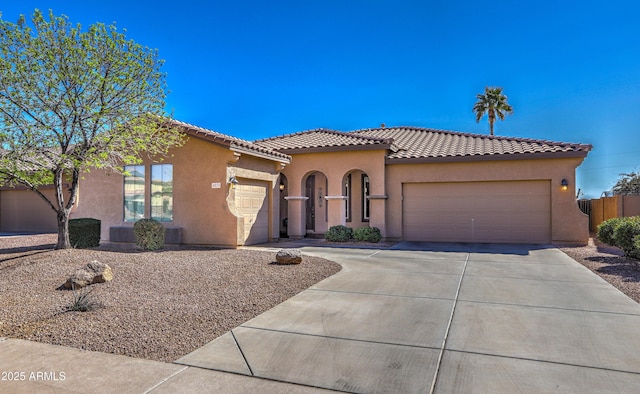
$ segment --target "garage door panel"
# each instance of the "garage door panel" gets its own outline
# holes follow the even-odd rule
[[[550,181],[514,181],[507,182],[420,183],[403,185],[403,235],[406,240],[457,242],[500,242],[523,243],[550,243]]]
[[[246,180],[242,180],[242,182],[235,186],[236,204],[239,213],[244,219],[244,243],[247,245],[268,242],[268,201],[267,184],[263,182]]]

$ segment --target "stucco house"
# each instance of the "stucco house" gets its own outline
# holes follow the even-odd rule
[[[588,239],[588,217],[578,210],[575,197],[575,171],[591,149],[589,145],[472,134],[414,127],[385,127],[347,132],[319,129],[250,142],[175,120],[189,138],[184,146],[173,150],[170,157],[158,162],[147,160],[141,166],[129,166],[127,176],[96,171],[83,175],[74,217],[92,217],[102,220],[102,241],[131,241],[133,222],[142,217],[153,217],[166,223],[172,241],[178,243],[216,245],[233,247],[265,242],[283,237],[296,238],[320,236],[331,226],[341,224],[356,228],[366,225],[380,228],[383,237],[389,240],[522,243],[545,244],[556,242],[586,243]],[[6,195],[0,193],[0,207]],[[4,213],[0,209],[0,223]]]

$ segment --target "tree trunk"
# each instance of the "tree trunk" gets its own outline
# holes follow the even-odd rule
[[[72,247],[70,243],[69,234],[69,228],[68,224],[71,211],[76,199],[79,180],[79,170],[74,168],[71,172],[71,186],[69,193],[68,200],[65,200],[64,187],[64,171],[62,168],[58,168],[54,173],[54,184],[56,195],[57,209],[54,209],[56,212],[58,228],[58,240],[55,249],[68,249]]]
[[[69,211],[63,208],[57,211],[58,236],[58,240],[55,249],[67,249],[71,248],[69,236],[69,229],[68,225],[69,217]]]

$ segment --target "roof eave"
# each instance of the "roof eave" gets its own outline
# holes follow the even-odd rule
[[[238,145],[234,144],[230,144],[229,149],[234,152],[248,155],[259,158],[275,161],[286,164],[289,164],[291,160],[291,156],[284,154],[275,155],[265,152],[261,152],[257,151]]]
[[[585,158],[589,151],[571,151],[569,152],[552,152],[530,153],[497,154],[481,155],[455,156],[433,157],[401,158],[386,158],[386,164],[404,164],[427,163],[450,162],[463,162],[486,161],[522,160],[537,159],[577,158]]]
[[[310,153],[323,153],[330,152],[353,151],[385,150],[389,150],[391,148],[391,144],[369,144],[365,145],[350,145],[328,146],[301,148],[274,149],[281,153],[289,155],[297,154]]]

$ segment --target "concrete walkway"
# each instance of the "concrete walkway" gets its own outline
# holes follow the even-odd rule
[[[303,252],[337,261],[343,265],[342,271],[171,364],[15,340],[0,341],[0,371],[27,372],[25,381],[0,381],[0,392],[278,392],[320,392],[324,389],[361,393],[574,392],[637,392],[640,385],[640,306],[557,249],[531,246],[401,243],[388,250],[306,247]],[[65,380],[30,380],[29,372],[64,372]]]

